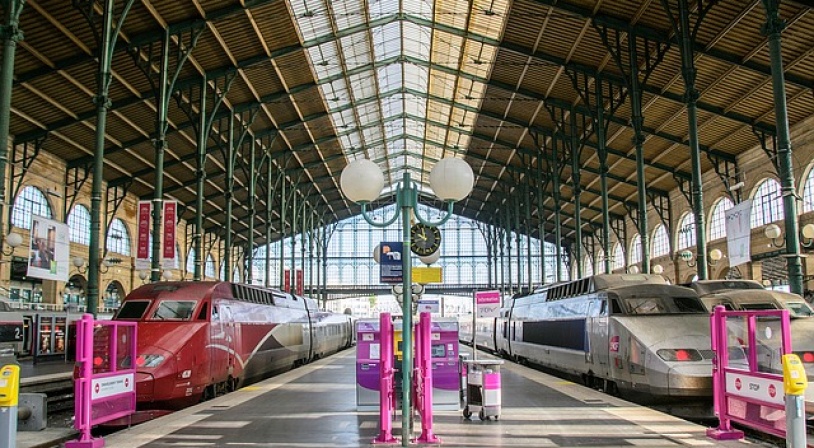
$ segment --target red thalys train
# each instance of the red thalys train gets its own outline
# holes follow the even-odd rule
[[[350,316],[319,311],[315,300],[265,288],[224,282],[163,282],[145,285],[131,292],[124,300],[114,320],[138,321],[138,341],[136,391],[139,410],[175,410],[219,394],[233,390],[242,385],[317,359],[351,346],[353,330]]]

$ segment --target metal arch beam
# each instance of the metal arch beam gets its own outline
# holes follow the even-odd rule
[[[595,68],[568,61],[560,57],[539,51],[532,52],[528,49],[519,45],[503,42],[499,48],[527,57],[543,61],[548,63],[584,74],[595,79],[601,72],[602,79],[619,86],[626,87],[625,80],[620,76],[606,71],[598,72]],[[761,129],[770,130],[776,128],[773,124],[762,122],[757,122],[750,117],[734,112],[727,112],[722,108],[699,100],[698,109],[743,125],[754,126]],[[642,91],[660,98],[672,101],[680,105],[685,105],[682,95],[663,90],[652,85],[640,83]]]
[[[204,23],[210,23],[229,18],[256,8],[275,3],[282,0],[248,0],[234,5],[225,7],[208,13],[206,19],[189,19],[167,25],[170,33],[179,32],[191,29]],[[54,67],[49,70],[36,69],[18,74],[14,82],[15,85],[26,82],[30,82],[36,79],[61,71],[67,70],[78,65],[95,61],[96,55],[77,55],[54,62]],[[133,45],[138,45],[156,40],[158,36],[163,35],[165,28],[156,28],[131,37],[130,42],[119,41],[113,51],[113,55]]]
[[[627,21],[614,17],[595,13],[590,9],[584,8],[570,3],[553,0],[530,0],[535,3],[562,11],[586,20],[591,20],[598,24],[626,32],[658,42],[679,44],[675,36],[667,37],[668,31],[656,29],[639,24],[631,26]],[[751,61],[741,62],[741,56],[721,50],[707,49],[701,44],[695,43],[693,49],[695,53],[721,61],[729,64],[738,66],[767,77],[772,77],[770,66]],[[800,76],[786,74],[786,80],[808,90],[814,88],[814,81]],[[798,0],[797,3],[804,4]]]

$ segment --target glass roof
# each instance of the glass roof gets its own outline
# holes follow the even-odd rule
[[[348,162],[361,158],[368,158],[378,163],[392,185],[401,180],[404,170],[410,170],[412,178],[428,186],[429,172],[437,160],[447,156],[462,155],[469,143],[469,138],[497,50],[508,12],[509,0],[290,0],[289,4],[297,23],[299,33]]]

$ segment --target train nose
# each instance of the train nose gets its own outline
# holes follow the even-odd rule
[[[670,368],[668,372],[668,389],[671,396],[712,396],[712,370],[710,364],[694,364],[692,365],[675,365]]]
[[[153,401],[154,387],[155,383],[153,374],[141,372],[136,372],[136,384],[137,402]]]

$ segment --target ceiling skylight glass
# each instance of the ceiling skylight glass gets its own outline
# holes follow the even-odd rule
[[[386,173],[388,185],[395,185],[406,169],[426,190],[430,171],[440,157],[463,154],[467,146],[508,14],[509,0],[289,0],[288,4],[334,127],[348,162],[363,157],[375,161]]]

